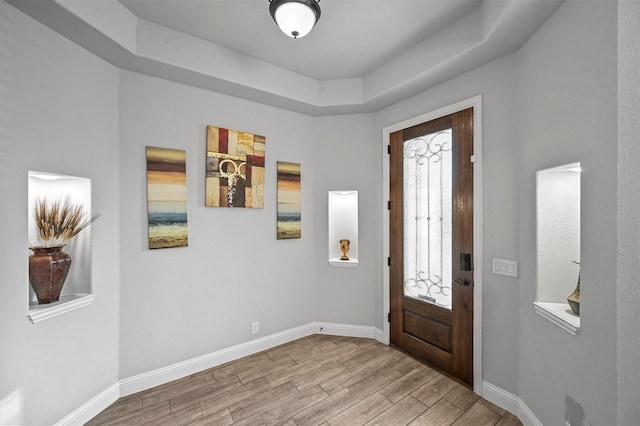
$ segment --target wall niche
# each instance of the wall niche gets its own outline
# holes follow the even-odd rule
[[[358,260],[358,191],[352,190],[346,191],[329,191],[328,196],[328,229],[329,265],[335,267],[357,267],[359,263]],[[349,240],[347,254],[348,260],[342,260],[343,254],[341,247],[341,240]]]
[[[535,306],[536,312],[573,334],[577,334],[580,328],[580,317],[572,311],[566,299],[575,289],[579,278],[580,244],[580,202],[581,172],[580,163],[573,163],[539,171],[536,175],[537,275],[537,292]]]
[[[59,301],[45,304],[39,304],[36,295],[31,286],[27,275],[26,284],[29,288],[28,317],[33,324],[87,305],[91,303],[93,299],[91,281],[91,225],[83,230],[66,244],[63,251],[71,257],[71,266],[60,295]],[[37,200],[44,198],[49,202],[58,200],[63,201],[68,197],[72,204],[82,204],[86,212],[90,215],[92,211],[91,198],[91,180],[87,178],[45,172],[29,171],[28,176],[28,233],[29,247],[37,247],[42,245],[35,219],[34,213]],[[27,256],[31,255],[33,251],[26,249]]]

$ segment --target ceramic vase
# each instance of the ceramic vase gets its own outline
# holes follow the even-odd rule
[[[29,278],[31,286],[35,293],[39,304],[46,304],[58,301],[65,281],[67,277],[71,264],[71,257],[62,251],[64,246],[58,246],[54,247],[29,247],[34,252],[29,258]]]
[[[568,303],[571,309],[574,313],[575,314],[579,316],[580,314],[580,276],[578,276],[578,282],[576,287],[574,290],[567,298]]]

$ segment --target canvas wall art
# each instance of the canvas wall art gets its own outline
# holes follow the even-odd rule
[[[205,196],[205,206],[210,207],[231,207],[264,208],[265,164],[265,137],[249,133],[212,126],[207,126],[207,146]]]
[[[186,156],[186,152],[182,150],[151,147],[146,147],[147,169],[148,228],[149,242],[150,249],[188,246],[187,203]]]
[[[299,163],[277,162],[277,239],[288,239],[301,238],[301,167]]]

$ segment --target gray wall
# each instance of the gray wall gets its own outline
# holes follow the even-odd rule
[[[637,139],[640,132],[640,121],[638,113],[640,109],[640,0],[620,1],[618,8],[618,176],[618,226],[617,305],[618,319],[617,335],[618,425],[633,425],[640,424],[640,408],[637,403],[640,394],[640,356],[640,296],[640,237],[640,198],[638,192],[638,184],[640,180],[640,144]]]
[[[318,119],[138,74],[122,71],[120,92],[121,184],[122,219],[121,378],[129,377],[314,321],[369,326],[373,325],[375,215],[372,207],[377,188],[372,178],[375,168],[361,166],[372,163],[373,152],[369,148],[373,139],[372,115],[329,117]],[[204,208],[204,173],[205,131],[208,124],[265,135],[267,140],[265,209]],[[146,243],[146,190],[144,149],[146,145],[183,149],[187,150],[189,247],[148,251]],[[328,267],[327,191],[337,189],[359,189],[360,263],[358,269],[332,268]],[[299,162],[302,168],[302,239],[277,241],[275,237],[276,197],[276,161]],[[261,334],[252,337],[250,323],[260,320]],[[178,339],[181,345],[171,345]]]
[[[327,257],[325,253],[317,248],[316,241],[323,237],[316,237],[315,184],[315,146],[317,142],[314,121],[310,117],[138,74],[122,71],[120,83],[120,114],[121,222],[121,377],[125,378],[308,323],[316,319],[315,291],[316,287],[315,268],[317,256]],[[204,208],[204,185],[207,124],[249,132],[266,136],[266,180],[264,209]],[[147,145],[187,150],[189,248],[148,250],[147,239],[145,149]],[[302,239],[276,241],[276,161],[300,162],[302,173]],[[251,324],[260,321],[260,334],[251,336]]]
[[[372,114],[317,118],[316,124],[317,139],[314,156],[316,175],[315,193],[316,229],[316,287],[317,320],[343,324],[371,326],[375,323],[374,314],[376,282],[374,276],[379,260],[374,251],[377,237],[375,220],[379,210],[375,200],[379,189],[374,179],[378,168],[374,148],[375,137]],[[359,264],[357,268],[329,267],[328,262],[328,192],[332,190],[358,190],[358,250]]]
[[[382,128],[482,93],[483,99],[484,212],[484,274],[483,379],[520,397],[544,424],[579,423],[580,407],[584,410],[584,424],[614,424],[617,410],[620,424],[638,424],[638,315],[637,252],[637,189],[637,140],[638,72],[637,47],[638,2],[621,2],[619,43],[615,1],[569,1],[518,51],[374,114],[314,118],[114,68],[1,2],[2,34],[2,126],[0,206],[0,345],[0,423],[47,424],[55,422],[119,380],[317,320],[383,328],[382,279],[385,269],[382,257]],[[33,326],[27,319],[27,170],[50,171],[89,177],[93,180],[94,209],[106,212],[93,228],[93,305]],[[582,161],[582,235],[583,329],[575,338],[535,314],[535,171],[570,161]],[[208,123],[267,136],[267,189],[264,210],[203,208],[205,129]],[[146,192],[144,147],[150,145],[187,150],[190,247],[149,251],[146,247]],[[327,190],[358,189],[360,197],[360,266],[352,270],[327,266]],[[276,160],[302,163],[303,235],[301,240],[275,240]],[[492,256],[519,260],[519,279],[490,274]],[[260,320],[261,335],[251,336],[249,323]],[[625,253],[616,261],[616,230]],[[620,78],[621,97],[616,96],[616,77]],[[620,315],[616,317],[616,278]],[[567,397],[576,402],[566,411]],[[616,131],[616,107],[621,110]]]
[[[548,20],[518,53],[518,187],[520,301],[519,306],[520,326],[518,367],[519,395],[544,425],[558,425],[567,420],[571,425],[590,424],[597,425],[614,424],[616,416],[616,184],[616,113],[617,13],[614,1],[566,1]],[[531,306],[536,296],[535,172],[539,170],[576,161],[581,162],[581,330],[578,336],[572,336],[536,314]]]
[[[615,208],[601,208],[616,205],[616,9],[613,2],[572,2],[565,3],[519,51],[375,114],[378,134],[387,126],[481,93],[483,97],[484,210],[483,379],[521,397],[543,424],[563,424],[568,396],[578,405],[569,403],[568,418],[576,425],[582,405],[587,423],[611,424],[616,415],[616,315],[615,311],[616,225]],[[582,237],[583,283],[597,283],[583,290],[582,332],[575,338],[534,313],[532,304],[536,297],[535,174],[537,170],[581,160],[584,171],[582,179]],[[514,279],[490,274],[490,260],[493,256],[518,260],[520,278]]]
[[[1,111],[0,204],[0,377],[0,424],[53,424],[118,381],[119,339],[118,335],[120,274],[118,225],[120,212],[118,158],[118,70],[75,45],[3,2],[0,7],[2,51],[0,74]],[[28,283],[27,176],[29,170],[67,174],[91,178],[93,189],[93,209],[105,213],[92,227],[93,243],[92,286],[95,299],[90,306],[35,324],[28,320]]]

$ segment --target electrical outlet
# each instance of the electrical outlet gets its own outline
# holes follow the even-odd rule
[[[251,332],[253,335],[258,334],[260,329],[260,325],[259,322],[253,322],[251,325]]]

